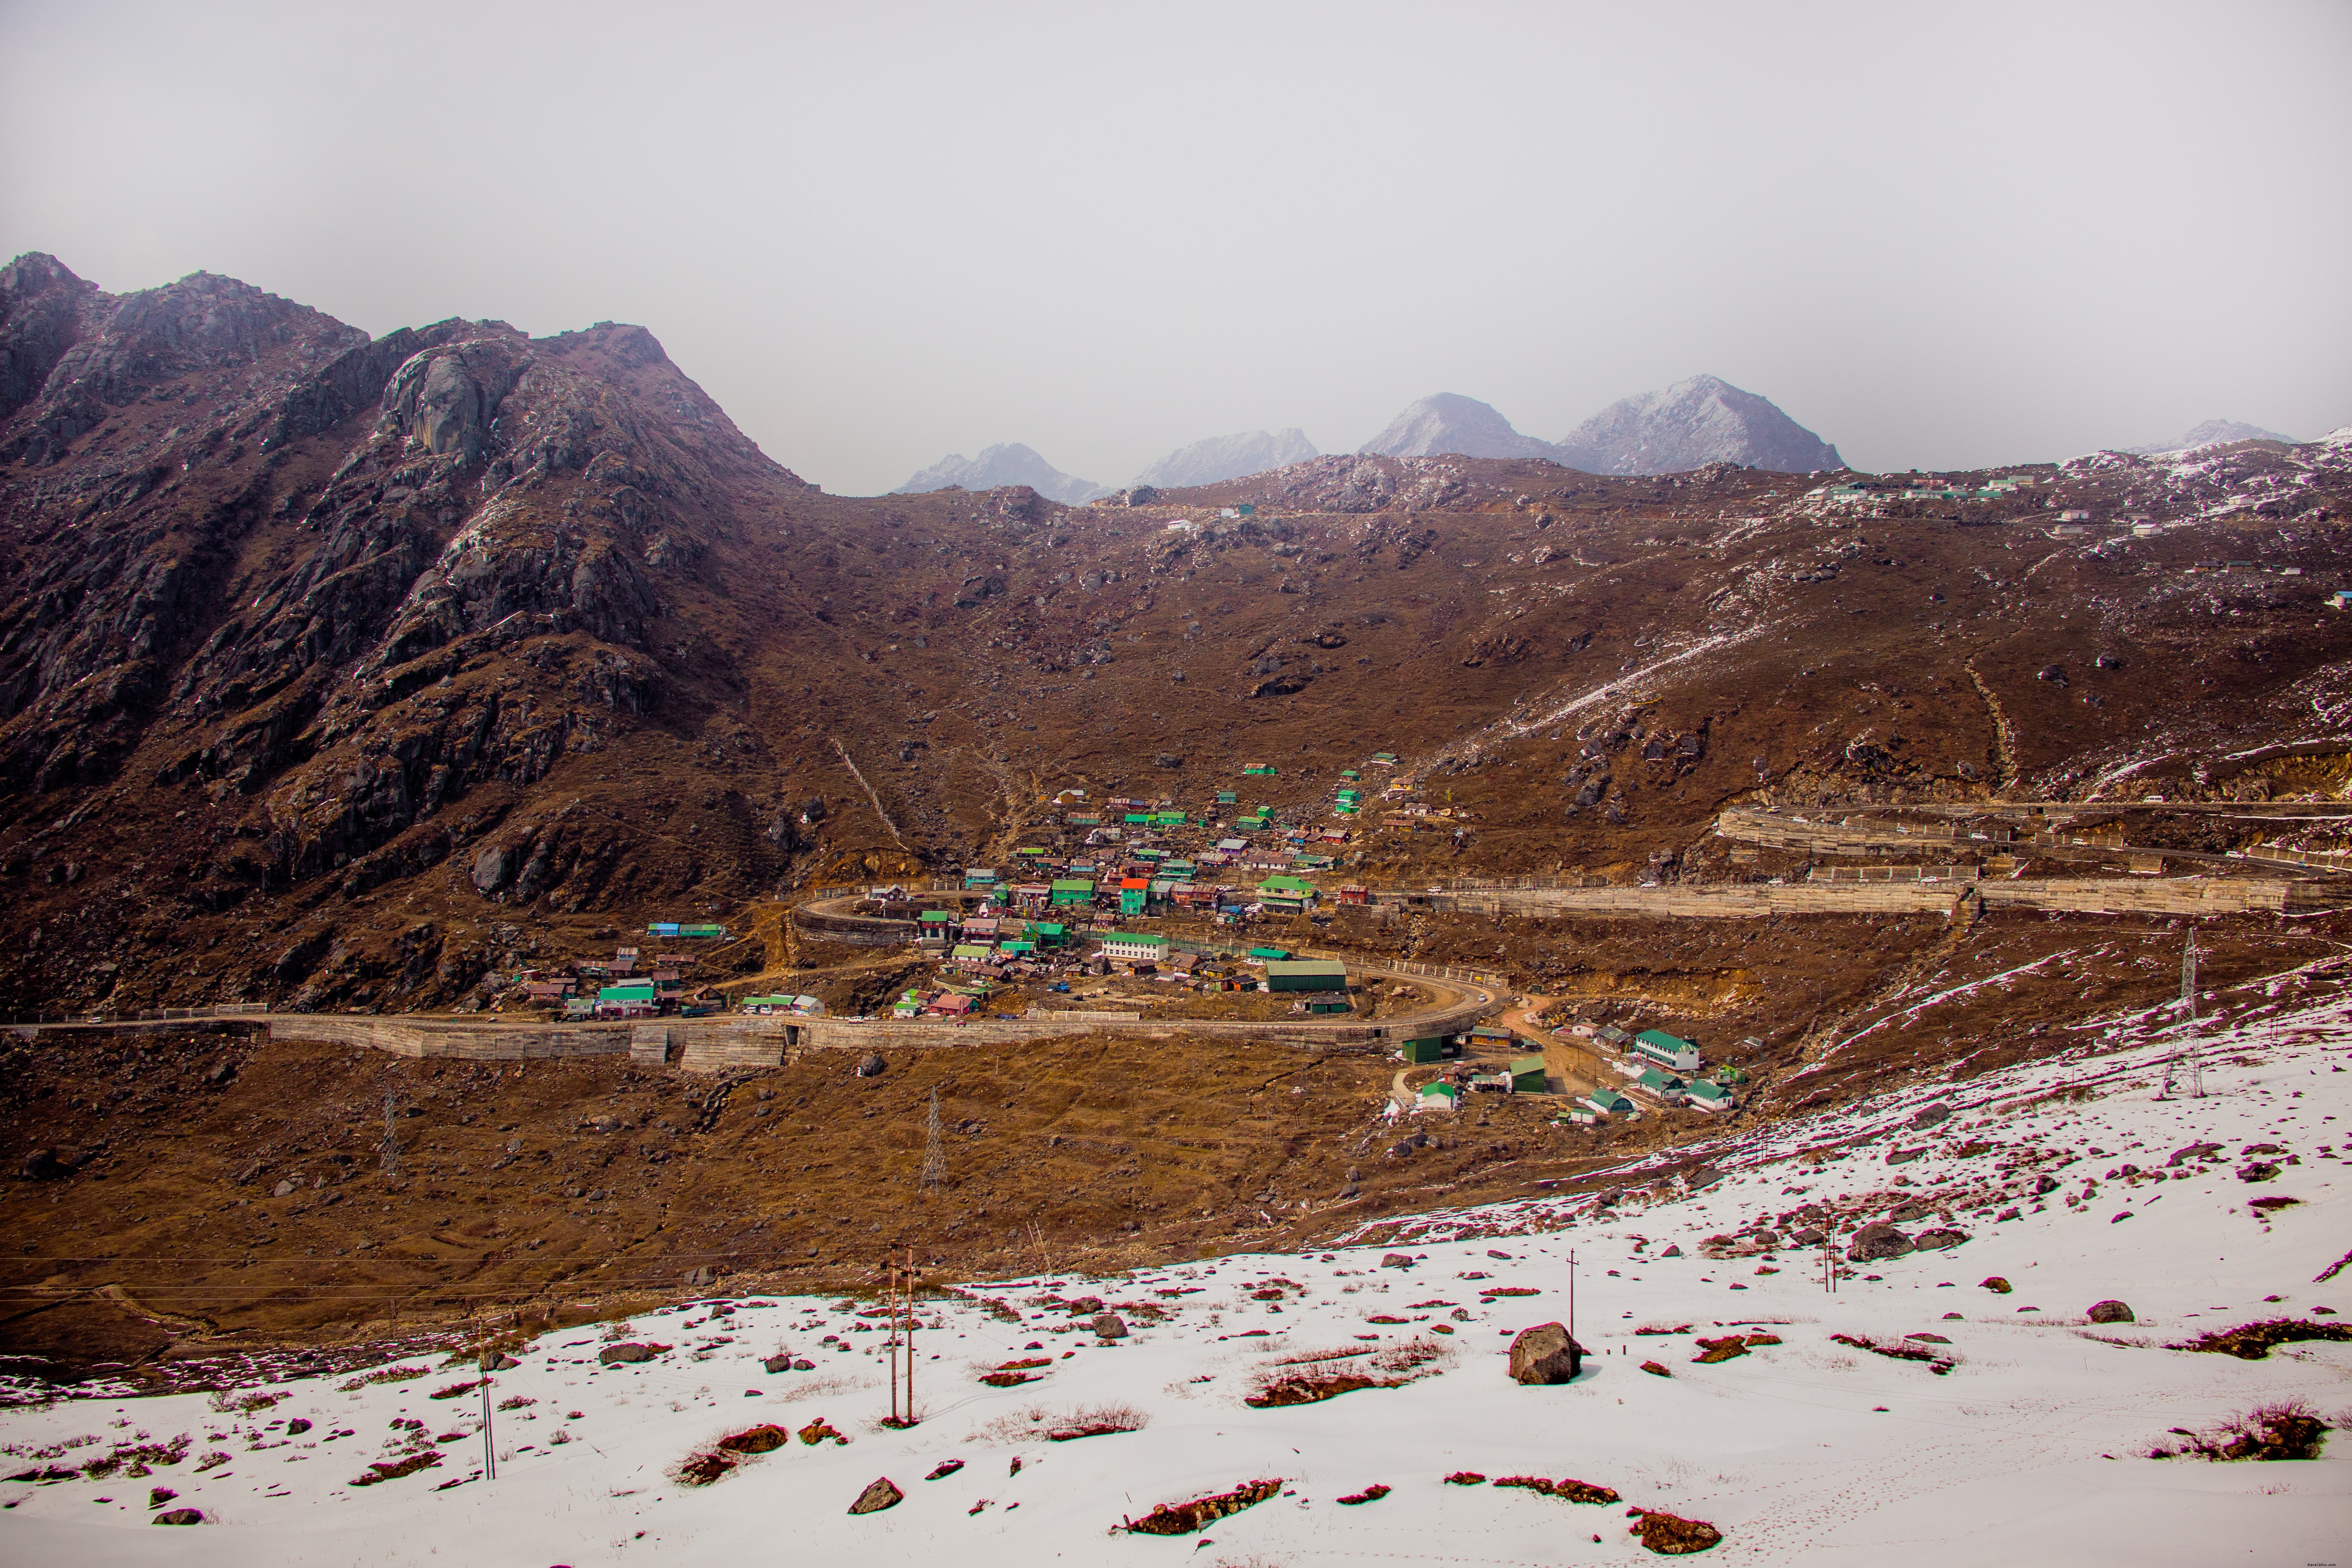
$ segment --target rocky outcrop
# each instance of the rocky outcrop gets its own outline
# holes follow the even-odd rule
[[[1556,461],[1591,473],[1634,475],[1689,472],[1717,462],[1793,473],[1840,469],[1846,466],[1835,448],[1793,421],[1768,399],[1732,386],[1712,375],[1698,375],[1659,391],[1622,399],[1584,422],[1564,437],[1556,451]]]
[[[1514,1380],[1522,1384],[1557,1384],[1571,1382],[1580,1371],[1582,1348],[1559,1322],[1549,1322],[1523,1331],[1514,1338],[1509,1350],[1509,1372]]]

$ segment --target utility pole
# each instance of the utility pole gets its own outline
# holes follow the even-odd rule
[[[1575,1280],[1576,1260],[1575,1250],[1571,1248],[1569,1255],[1568,1320],[1568,1333],[1572,1345],[1575,1342]]]
[[[929,1103],[926,1152],[920,1173],[920,1185],[925,1197],[937,1196],[943,1189],[947,1174],[940,1115],[938,1089],[933,1088]]]
[[[395,1129],[395,1094],[388,1089],[383,1097],[383,1133],[380,1152],[380,1164],[387,1183],[397,1181],[399,1174],[399,1150]]]
[[[2190,1097],[2204,1098],[2200,1055],[2195,1037],[2198,1002],[2197,989],[2200,952],[2195,929],[2192,925],[2185,941],[2182,957],[2180,1001],[2182,1040],[2168,1061],[2166,1076],[2158,1099],[2171,1099],[2177,1086],[2185,1077]]]
[[[888,1265],[886,1306],[888,1331],[886,1346],[889,1363],[891,1407],[889,1422],[893,1426],[901,1426],[898,1384],[899,1346],[899,1328],[898,1304],[898,1269],[895,1263]]]

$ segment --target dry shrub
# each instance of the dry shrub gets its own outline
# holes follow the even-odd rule
[[[208,1407],[218,1413],[231,1415],[252,1415],[266,1411],[291,1396],[290,1390],[242,1392],[227,1390],[214,1394],[208,1401]],[[426,1369],[421,1367],[415,1369],[414,1375],[423,1375]],[[392,1381],[388,1378],[376,1377],[366,1381]]]
[[[1156,1505],[1142,1520],[1123,1519],[1121,1528],[1129,1532],[1172,1536],[1198,1531],[1215,1521],[1254,1506],[1277,1494],[1283,1483],[1280,1478],[1255,1479],[1242,1484],[1231,1491],[1205,1496],[1181,1503]]]
[[[2168,1347],[2175,1350],[2224,1353],[2246,1360],[2263,1360],[2274,1345],[2308,1341],[2352,1342],[2352,1324],[2322,1324],[2311,1321],[2279,1319],[2243,1325],[2234,1329],[2206,1333],[2194,1341]]]
[[[1244,1400],[1252,1408],[1276,1408],[1319,1402],[1361,1389],[1399,1387],[1437,1373],[1451,1352],[1441,1342],[1415,1341],[1370,1351],[1350,1350],[1311,1356],[1286,1358],[1259,1373],[1255,1391]],[[1365,1364],[1341,1369],[1336,1363],[1361,1357]]]
[[[677,1479],[682,1485],[699,1487],[712,1484],[735,1469],[739,1462],[728,1455],[713,1450],[707,1449],[695,1452],[680,1462],[674,1473]]]
[[[1015,1387],[1043,1380],[1042,1376],[1033,1373],[1004,1372],[996,1372],[982,1375],[978,1381],[988,1386],[1002,1388]]]
[[[1487,1479],[1481,1473],[1464,1470],[1449,1474],[1445,1479],[1446,1484],[1464,1485],[1474,1485],[1482,1484]]]
[[[448,1400],[457,1398],[475,1391],[482,1386],[487,1379],[478,1379],[451,1384],[434,1392],[428,1397],[434,1400]]]
[[[1645,1548],[1659,1554],[1675,1555],[1702,1552],[1721,1542],[1723,1534],[1711,1524],[1661,1511],[1644,1511],[1631,1529]]]
[[[341,1392],[356,1392],[368,1386],[416,1379],[428,1375],[431,1368],[421,1365],[396,1365],[357,1376],[338,1385]]]
[[[1031,1405],[999,1417],[982,1429],[982,1436],[993,1443],[1013,1444],[1041,1439],[1058,1443],[1088,1436],[1138,1431],[1149,1424],[1150,1415],[1130,1405],[1118,1404],[1086,1406],[1060,1412],[1043,1405]]]
[[[1580,1504],[1606,1505],[1621,1501],[1621,1494],[1612,1489],[1570,1479],[1554,1481],[1534,1476],[1516,1476],[1499,1479],[1494,1482],[1495,1487],[1524,1489]]]
[[[2175,1445],[2158,1445],[2147,1452],[2150,1458],[2193,1457],[2217,1461],[2252,1460],[2265,1461],[2317,1459],[2331,1424],[2319,1418],[2313,1407],[2298,1398],[2259,1407],[2222,1423],[2219,1427],[2201,1434],[2173,1429],[2184,1441]]]
[[[1636,1336],[1674,1335],[1690,1332],[1693,1325],[1689,1323],[1672,1325],[1657,1322],[1638,1325],[1633,1331]]]
[[[425,1449],[396,1461],[380,1461],[370,1465],[368,1473],[355,1479],[350,1484],[355,1487],[368,1486],[405,1477],[439,1465],[442,1457],[437,1450]]]
[[[1832,1341],[1891,1359],[1926,1363],[1936,1375],[1947,1375],[1958,1363],[1952,1355],[1930,1351],[1922,1346],[1901,1342],[1876,1342],[1866,1336],[1855,1336],[1841,1332],[1831,1335]]]
[[[1388,1495],[1391,1489],[1383,1484],[1375,1484],[1358,1493],[1340,1497],[1335,1500],[1343,1505],[1360,1505],[1375,1501]]]

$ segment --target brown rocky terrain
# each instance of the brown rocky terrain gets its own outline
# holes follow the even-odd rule
[[[1393,886],[1471,876],[1700,882],[1800,877],[1821,855],[1740,850],[1711,830],[1725,807],[2341,800],[2352,777],[2342,565],[2352,447],[2268,443],[1927,478],[1774,474],[1722,466],[1675,476],[1601,478],[1536,461],[1334,457],[1137,505],[1061,506],[1026,490],[828,497],[758,451],[640,328],[606,323],[548,338],[456,320],[371,339],[304,307],[212,275],[110,297],[35,255],[0,273],[0,1008],[26,1015],[259,1000],[285,1009],[478,1008],[492,972],[596,953],[650,919],[720,918],[749,935],[709,962],[869,1010],[908,973],[889,955],[799,942],[775,897],[1001,859],[1067,786],[1199,801],[1224,787],[1304,818],[1375,750],[1391,751],[1445,827],[1368,812],[1339,852],[1347,876]],[[8,1343],[44,1353],[152,1350],[218,1329],[357,1334],[476,1302],[671,1287],[699,1261],[829,1281],[888,1241],[925,1244],[949,1271],[1036,1266],[1022,1245],[1093,1265],[1319,1230],[1273,1198],[1412,1206],[1515,1191],[1696,1130],[1695,1111],[1601,1135],[1549,1129],[1524,1105],[1463,1120],[1436,1157],[1355,1152],[1389,1070],[1375,1060],[1196,1043],[924,1054],[867,1086],[821,1058],[713,1085],[593,1060],[515,1071],[335,1054],[258,1054],[238,1036],[44,1036],[11,1060],[1,1159],[60,1166],[5,1190],[20,1220]],[[2070,1024],[2177,991],[2179,931],[2166,920],[2063,916],[1668,921],[1423,912],[1293,935],[1497,971],[1598,1016],[1676,1024],[1717,1047],[1754,1035],[1752,1115],[2054,1047]],[[920,1153],[918,1107],[939,1086],[948,1119],[1009,1140],[996,1187],[958,1190],[954,1234],[885,1195]],[[2337,823],[2141,813],[2129,840],[2189,855],[2341,847]],[[2336,938],[2338,916],[2205,921],[2219,984],[2287,968]],[[385,1095],[429,1110],[395,1182],[373,1173]],[[1283,1115],[1233,1121],[1232,1100],[1303,1076]],[[1973,984],[1916,1027],[1905,1009]],[[2053,847],[2021,876],[2101,851]]]
[[[733,910],[780,888],[948,868],[1004,849],[1052,789],[1076,783],[1198,800],[1253,759],[1281,766],[1253,795],[1308,809],[1371,750],[1391,750],[1473,818],[1466,839],[1386,831],[1349,847],[1365,877],[1576,869],[1619,879],[1706,848],[1713,814],[1735,801],[2230,791],[2263,745],[2333,742],[2352,619],[2320,608],[2336,583],[2352,461],[2342,448],[2252,443],[2179,459],[2115,457],[2012,473],[2033,481],[1996,499],[1806,502],[1812,480],[1723,467],[1675,477],[1598,478],[1537,462],[1328,458],[1139,507],[1066,509],[1024,491],[825,497],[757,451],[640,329],[608,325],[533,341],[499,323],[445,322],[374,340],[247,285],[206,275],[117,299],[31,256],[0,274],[0,784],[10,803],[0,862],[10,892],[0,988],[17,1009],[247,998],[376,1007],[457,1005],[494,963],[653,916]],[[2116,527],[2053,539],[2049,521],[2074,510],[2192,524],[2139,539]]]

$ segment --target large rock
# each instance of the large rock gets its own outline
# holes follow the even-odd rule
[[[872,1078],[883,1075],[887,1070],[887,1062],[879,1054],[870,1052],[857,1062],[855,1069],[856,1075],[864,1078]]]
[[[1968,1233],[1953,1227],[1937,1227],[1923,1232],[1914,1238],[1913,1245],[1918,1250],[1936,1250],[1958,1247],[1971,1239]]]
[[[1526,1329],[1514,1338],[1508,1353],[1511,1376],[1521,1384],[1558,1384],[1570,1382],[1580,1372],[1583,1350],[1560,1323],[1554,1321]]]
[[[56,1152],[48,1147],[30,1151],[24,1158],[19,1172],[20,1179],[37,1181],[58,1179],[70,1173],[70,1168],[57,1158]]]
[[[153,1521],[155,1524],[172,1526],[196,1525],[206,1521],[205,1516],[201,1510],[190,1506],[166,1510],[156,1515]]]
[[[1861,1227],[1854,1235],[1847,1254],[1850,1261],[1867,1262],[1902,1257],[1915,1250],[1915,1241],[1888,1222],[1877,1222]]]
[[[616,1364],[644,1363],[653,1360],[660,1352],[660,1348],[650,1344],[636,1342],[623,1342],[605,1347],[599,1354],[600,1363],[609,1366]]]
[[[1915,1129],[1923,1129],[1939,1124],[1954,1115],[1953,1109],[1948,1102],[1937,1101],[1920,1109],[1909,1120],[1908,1125]]]
[[[1104,1340],[1114,1340],[1127,1337],[1129,1331],[1123,1320],[1116,1313],[1101,1312],[1092,1319],[1091,1325],[1093,1331]]]
[[[2093,1323],[2128,1323],[2136,1321],[2136,1316],[2132,1309],[2123,1301],[2110,1299],[2099,1301],[2090,1307],[2086,1315]]]
[[[847,1511],[854,1515],[880,1511],[895,1506],[903,1500],[904,1493],[887,1478],[878,1478],[864,1489]]]

